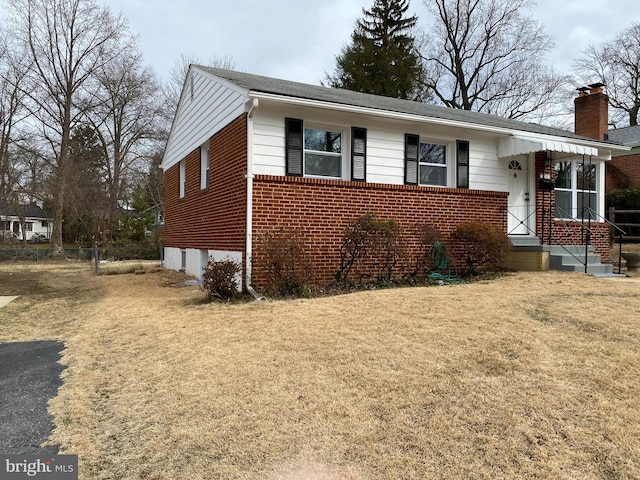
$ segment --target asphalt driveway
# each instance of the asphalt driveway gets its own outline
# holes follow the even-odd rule
[[[53,428],[52,420],[47,411],[47,402],[57,394],[58,388],[62,383],[60,375],[64,367],[59,363],[60,353],[65,345],[58,341],[32,341],[0,344],[0,454],[38,455],[43,454],[58,454],[58,446],[41,447],[40,445],[46,440]]]

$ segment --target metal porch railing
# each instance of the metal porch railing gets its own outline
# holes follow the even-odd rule
[[[609,257],[618,269],[618,273],[621,273],[622,247],[626,235],[625,231],[591,208],[585,208],[580,219],[572,217],[569,213],[560,209],[552,210],[545,206],[533,208],[524,218],[520,218],[511,210],[507,208],[507,226],[510,220],[517,225],[508,232],[510,236],[515,231],[525,227],[528,233],[538,236],[538,232],[529,227],[531,217],[536,218],[536,213],[541,212],[542,221],[540,227],[542,244],[559,246],[581,264],[585,266],[585,273],[588,273],[588,262],[589,248],[595,235],[605,236],[603,232],[595,232],[591,227],[591,222],[595,222],[608,224],[610,228],[607,234],[607,245],[609,245]],[[616,262],[613,253],[612,244],[609,239],[618,236],[619,249]],[[557,233],[557,228],[560,228],[562,241],[556,241]],[[558,213],[565,218],[555,218]]]

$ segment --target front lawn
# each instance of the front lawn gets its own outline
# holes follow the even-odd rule
[[[23,296],[0,310],[0,341],[59,339],[66,343],[64,384],[50,409],[57,427],[49,441],[61,445],[61,452],[80,455],[80,479],[343,479],[578,478],[640,478],[640,279],[600,280],[580,274],[554,272],[512,274],[494,280],[455,286],[390,289],[313,299],[226,304],[204,304],[204,293],[194,286],[175,287],[175,280],[165,272],[143,275],[93,276],[88,265],[0,265],[0,287]]]

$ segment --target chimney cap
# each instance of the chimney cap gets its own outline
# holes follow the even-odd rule
[[[595,89],[600,88],[605,86],[605,84],[601,82],[597,82],[597,83],[590,84],[588,85],[591,89]]]
[[[586,87],[580,87],[576,89],[577,91],[581,92],[585,92],[590,90],[590,88]]]

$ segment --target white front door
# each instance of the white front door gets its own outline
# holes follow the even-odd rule
[[[528,161],[526,157],[519,157],[511,161],[508,166],[509,184],[508,209],[508,235],[526,235],[531,233],[530,226],[530,217],[532,214],[530,207],[528,185]]]

